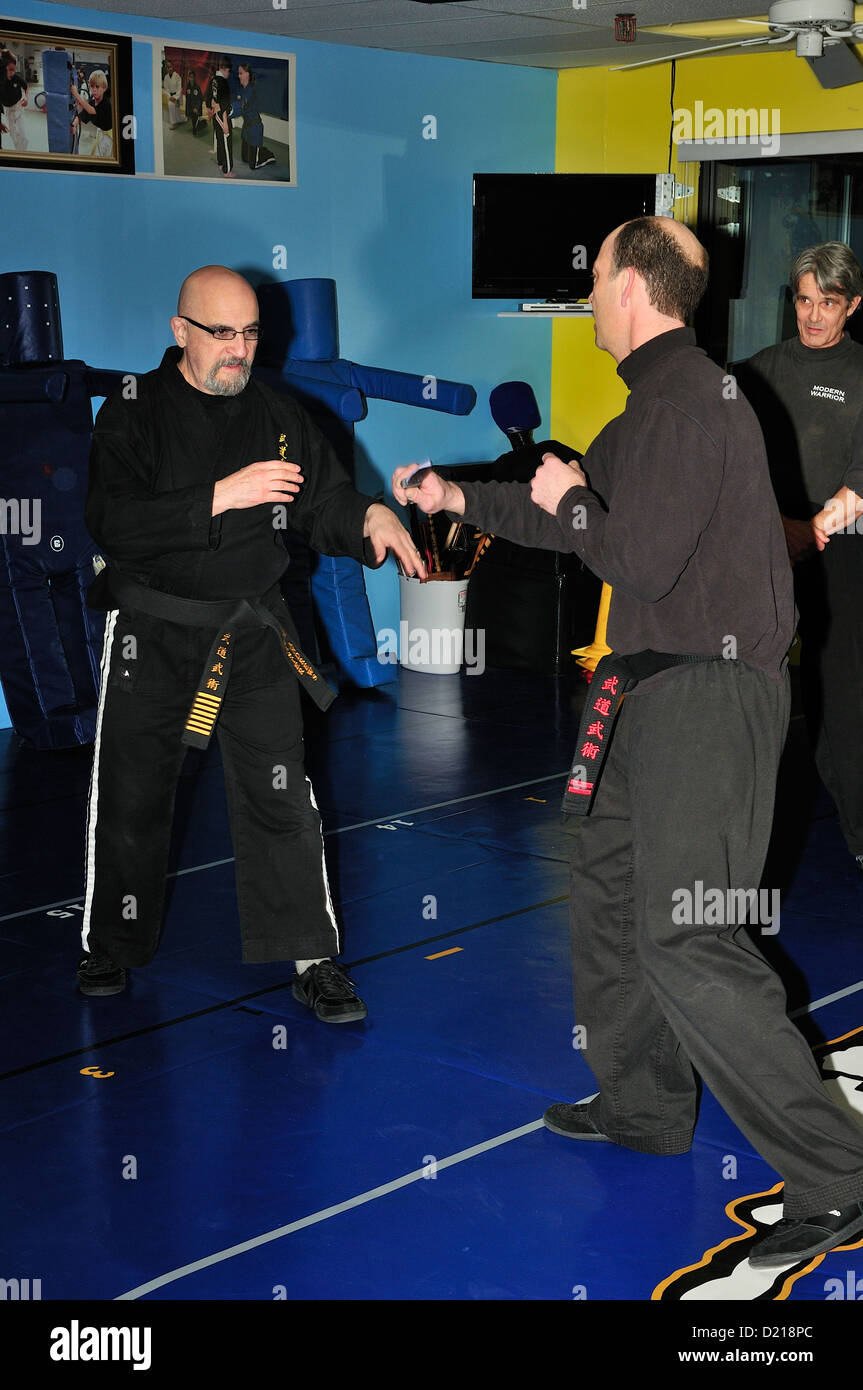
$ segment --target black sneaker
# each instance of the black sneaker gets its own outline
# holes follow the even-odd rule
[[[863,1236],[863,1202],[857,1202],[843,1208],[801,1218],[782,1218],[758,1245],[749,1257],[749,1264],[754,1268],[766,1268],[796,1264],[810,1259]]]
[[[543,1116],[544,1126],[555,1133],[576,1139],[604,1142],[613,1142],[596,1127],[590,1115],[590,1101],[582,1103],[556,1103],[547,1108]]]
[[[357,995],[352,987],[354,983],[335,961],[326,960],[317,965],[310,965],[302,975],[295,976],[292,985],[293,996],[312,1010],[321,1021],[332,1023],[342,1023],[364,1019],[367,1015],[367,1007]]]
[[[93,952],[85,955],[79,964],[77,975],[78,988],[84,994],[90,996],[107,996],[117,994],[125,990],[127,983],[127,974],[125,968],[118,966],[105,953]]]

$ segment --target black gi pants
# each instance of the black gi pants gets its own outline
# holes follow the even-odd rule
[[[223,173],[231,172],[234,166],[232,138],[233,132],[231,120],[227,118],[227,133],[223,131],[218,121],[214,119],[213,124],[217,162]]]
[[[863,854],[863,739],[861,735],[861,706],[863,702],[863,536],[836,534],[823,553],[794,567],[795,597],[798,606],[801,643],[801,677],[805,711],[818,771],[838,810],[843,834],[851,854]]]
[[[119,966],[145,965],[157,950],[163,914],[166,874],[176,787],[186,748],[180,741],[190,705],[214,636],[212,631],[165,622],[137,612],[115,610],[107,614],[100,701],[87,822],[87,877],[82,938],[85,950],[106,952]],[[232,669],[216,727],[222,755],[235,866],[243,961],[254,962],[335,957],[341,946],[329,892],[319,816],[303,763],[302,723],[298,684],[273,630],[239,628],[234,635]]]
[[[698,900],[697,880],[707,889],[758,888],[770,835],[777,769],[788,721],[788,687],[741,663],[726,661],[676,668],[653,686],[640,689],[625,698],[589,818],[572,818],[571,920],[576,1019],[585,1029],[585,1057],[601,1088],[590,1109],[598,1127],[617,1143],[642,1152],[673,1155],[689,1148],[696,1117],[697,1089],[693,1066],[754,1147],[785,1180],[785,1216],[794,1217],[863,1200],[863,1129],[830,1100],[806,1042],[787,1017],[784,988],[743,926],[678,923],[681,888]]]

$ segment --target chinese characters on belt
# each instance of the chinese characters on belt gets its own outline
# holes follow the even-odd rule
[[[220,693],[226,683],[229,669],[228,658],[231,635],[228,631],[218,638],[208,660],[209,677],[196,694],[187,720],[186,731],[200,735],[207,740],[211,736],[218,713],[222,697]]]
[[[216,694],[220,689],[223,682],[212,678],[216,675],[224,677],[224,669],[223,662],[228,653],[228,644],[230,640],[230,633],[225,633],[220,640],[220,644],[216,649],[216,657],[222,658],[210,667],[211,677],[206,684],[206,689]]]
[[[585,740],[576,751],[576,765],[573,769],[567,787],[567,794],[590,796],[593,790],[594,783],[587,780],[585,767],[578,764],[578,759],[586,759],[594,763],[600,754],[606,738],[607,728],[613,703],[618,694],[619,678],[615,675],[604,680],[590,711],[601,717],[590,721],[587,728]]]

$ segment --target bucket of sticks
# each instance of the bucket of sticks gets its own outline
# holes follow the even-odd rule
[[[401,666],[409,670],[438,674],[453,674],[459,672],[464,659],[464,628],[468,578],[458,579],[446,574],[432,573],[425,583],[414,577],[400,576],[401,616],[399,636],[399,659]]]

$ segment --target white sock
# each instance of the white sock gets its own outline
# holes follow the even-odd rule
[[[324,959],[330,959],[328,958],[317,958],[319,959],[307,960],[297,960],[295,963],[296,970],[299,975],[303,974],[310,966],[322,963]]]

